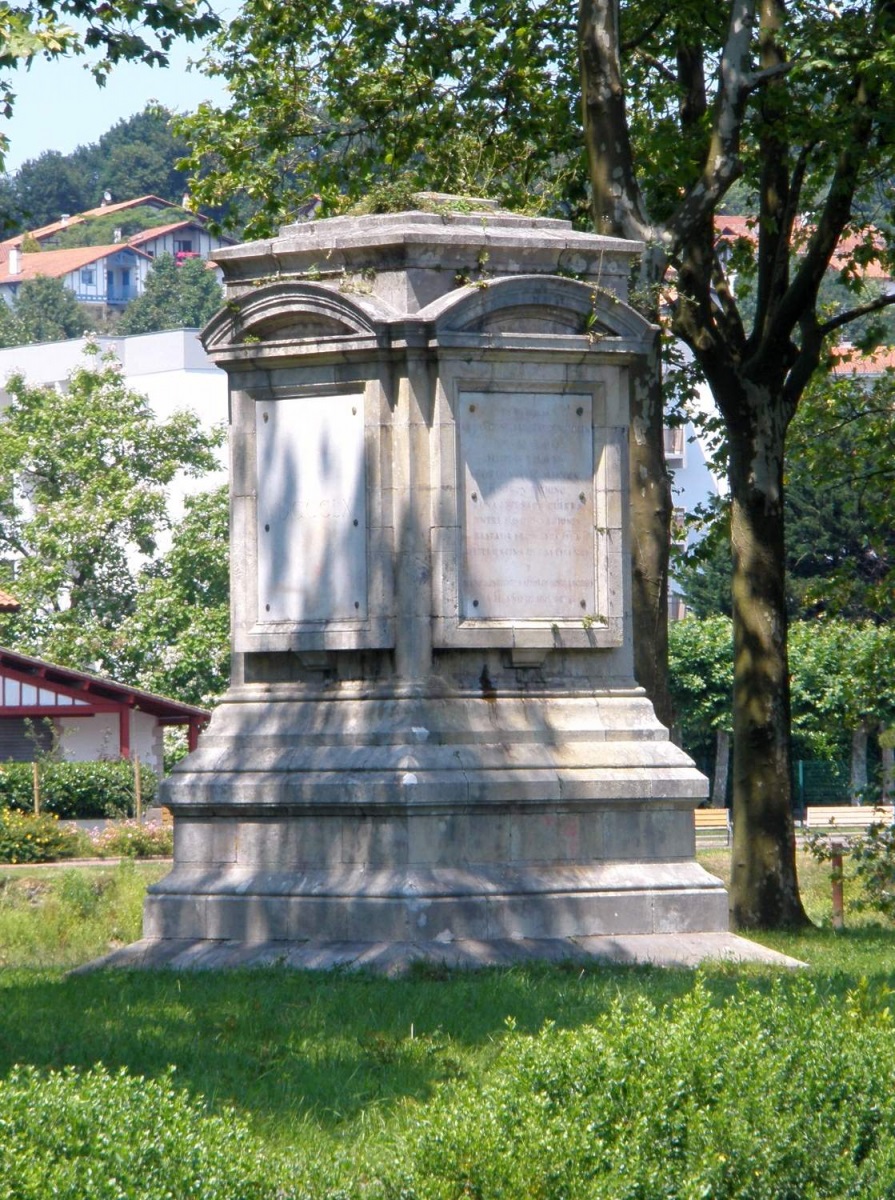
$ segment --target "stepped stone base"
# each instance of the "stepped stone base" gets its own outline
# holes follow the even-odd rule
[[[670,742],[641,691],[628,688],[596,695],[478,699],[438,696],[307,700],[282,694],[277,705],[249,690],[233,691],[218,711],[198,750],[170,777],[165,796],[175,815],[174,869],[148,891],[143,936],[180,942],[417,944],[496,943],[517,939],[541,942],[608,935],[726,932],[728,900],[722,884],[696,863],[692,809],[707,785],[688,757]]]
[[[457,970],[509,966],[527,962],[575,962],[584,965],[631,966],[649,965],[670,968],[691,968],[710,961],[759,964],[786,969],[799,968],[806,964],[730,933],[695,933],[691,934],[643,934],[554,939],[459,940],[455,942],[354,943],[344,942],[264,942],[253,944],[236,941],[144,939],[92,963],[80,971],[108,968],[139,969],[210,970],[282,967],[288,969],[311,970],[352,969],[399,977],[418,964]]]

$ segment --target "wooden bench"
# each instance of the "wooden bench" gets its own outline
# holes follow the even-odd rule
[[[869,806],[844,805],[842,806],[807,806],[801,826],[808,830],[824,829],[836,832],[841,831],[866,829],[873,824],[892,824],[895,819],[895,805]]]
[[[731,830],[730,814],[728,808],[710,807],[708,808],[695,808],[694,813],[694,823],[697,836],[702,835],[723,835],[726,844],[730,845]]]

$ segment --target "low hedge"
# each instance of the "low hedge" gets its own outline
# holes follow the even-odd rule
[[[122,1069],[114,1074],[99,1066],[82,1073],[71,1068],[43,1073],[31,1067],[17,1067],[0,1085],[0,1128],[3,1132],[3,1149],[0,1158],[0,1196],[26,1200],[86,1200],[284,1200],[293,1193],[281,1185],[282,1168],[268,1160],[258,1142],[234,1113],[210,1115],[204,1103],[175,1086],[172,1072],[156,1080],[133,1076]]]
[[[135,813],[134,765],[128,761],[64,762],[50,760],[39,763],[40,811],[65,819],[95,819],[127,817]],[[34,804],[32,763],[0,762],[0,807],[31,812]],[[143,808],[149,807],[154,802],[158,783],[155,773],[141,766],[141,787]]]
[[[443,1087],[419,1113],[395,1162],[386,1195],[403,1200],[455,1200],[459,1197],[537,1197],[541,1200],[831,1200],[895,1196],[895,1046],[888,992],[862,986],[847,998],[823,997],[808,980],[774,987],[769,996],[746,982],[737,996],[719,1007],[700,982],[690,994],[660,1009],[646,999],[618,1003],[588,1026],[568,1031],[549,1027],[536,1037],[510,1034],[489,1077]]]

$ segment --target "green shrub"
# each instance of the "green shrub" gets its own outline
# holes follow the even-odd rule
[[[888,825],[881,822],[870,826],[865,834],[833,839],[818,833],[810,834],[805,838],[806,847],[818,862],[831,862],[835,845],[843,855],[843,867],[851,879],[859,884],[859,893],[848,902],[850,907],[859,910],[871,910],[895,921],[895,824]]]
[[[135,806],[133,763],[120,760],[85,762],[64,762],[50,760],[39,763],[41,811],[66,819],[95,819],[125,817],[133,814]],[[0,806],[25,811],[33,811],[33,767],[31,763],[4,762],[0,766]],[[152,771],[144,767],[141,771],[141,788],[144,807],[148,807],[154,802],[158,781]]]
[[[92,852],[99,857],[170,857],[173,852],[173,826],[154,821],[138,822],[134,820],[126,820],[90,834]]]
[[[537,1037],[509,1036],[494,1070],[485,1079],[445,1088],[421,1113],[390,1184],[389,1194],[422,1200],[536,1196],[545,1200],[653,1200],[822,1198],[895,1195],[895,1050],[890,1010],[864,991],[845,1002],[821,998],[809,981],[791,987],[776,986],[770,997],[744,987],[736,998],[716,1007],[703,985],[661,1010],[642,997],[627,1005],[618,1002],[593,1025],[571,1031],[549,1028]]]
[[[57,818],[50,816],[39,816],[0,808],[0,863],[25,863],[46,862],[75,857],[84,852],[88,841],[77,831],[60,825]]]
[[[0,1196],[26,1200],[123,1200],[264,1200],[291,1195],[277,1185],[277,1165],[266,1162],[261,1147],[234,1113],[211,1116],[203,1103],[174,1087],[173,1070],[159,1080],[130,1076],[124,1069],[113,1075],[100,1065],[82,1074],[70,1069],[42,1074],[32,1067],[16,1067],[0,1085],[0,1128],[3,1132],[3,1151],[0,1157]]]

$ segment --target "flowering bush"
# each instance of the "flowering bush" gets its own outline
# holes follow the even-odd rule
[[[0,807],[0,862],[9,864],[43,862],[75,857],[84,853],[86,840],[77,830],[62,826],[55,816],[36,816]]]
[[[137,822],[131,819],[107,826],[103,831],[93,831],[89,834],[93,854],[99,857],[169,857],[173,852],[173,827],[156,821]]]

